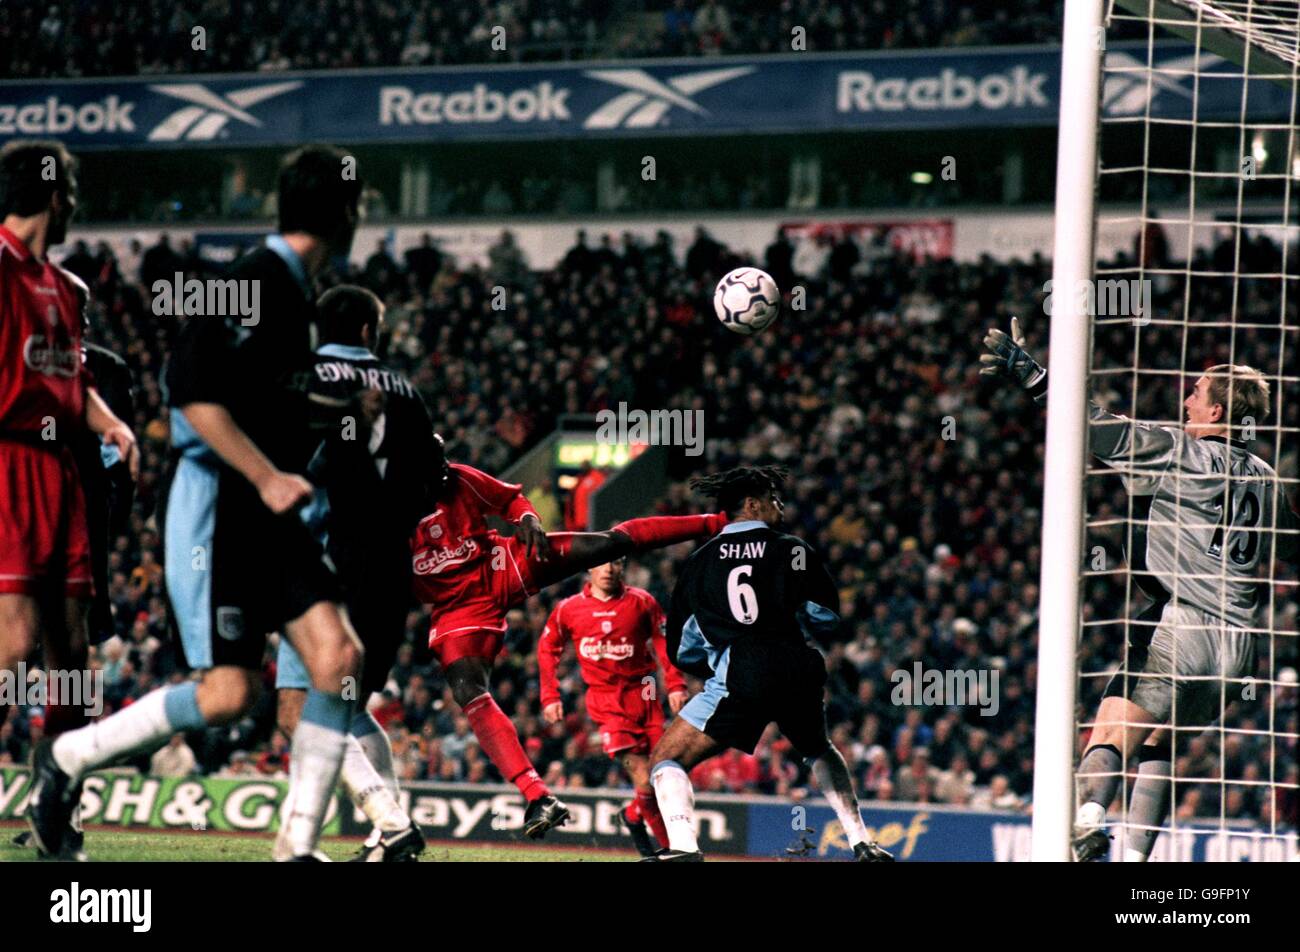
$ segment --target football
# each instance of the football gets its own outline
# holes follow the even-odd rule
[[[761,331],[773,323],[780,311],[781,301],[780,291],[772,277],[760,269],[745,266],[729,272],[717,284],[714,296],[715,314],[727,329],[748,337]]]

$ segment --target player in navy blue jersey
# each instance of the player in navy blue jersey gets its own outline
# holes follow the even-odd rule
[[[838,592],[819,555],[803,540],[779,531],[784,508],[778,492],[787,474],[783,467],[744,467],[692,480],[693,489],[716,500],[731,522],[687,559],[674,590],[666,630],[670,657],[679,668],[704,680],[704,689],[684,706],[652,753],[652,780],[671,844],[655,861],[702,860],[695,829],[694,796],[687,771],[704,760],[730,747],[752,753],[768,724],[774,721],[800,754],[811,760],[813,771],[859,862],[885,862],[894,859],[869,838],[846,764],[827,736],[824,708],[825,660],[813,640],[834,640],[840,628]]]
[[[425,849],[422,835],[401,806],[389,738],[364,706],[371,695],[382,690],[405,634],[408,609],[414,606],[409,538],[421,518],[433,508],[434,492],[445,476],[445,461],[423,400],[406,376],[385,367],[373,352],[382,326],[383,305],[373,292],[350,284],[329,289],[317,302],[320,341],[307,389],[329,404],[347,404],[351,409],[326,430],[306,473],[318,490],[303,517],[316,529],[340,579],[348,615],[366,651],[356,713],[352,717],[340,778],[345,790],[373,823],[373,831],[356,860],[394,863],[413,860]],[[291,642],[281,639],[276,676],[279,728],[290,738],[296,732],[311,683],[309,673]]]
[[[356,700],[346,689],[360,674],[363,650],[341,606],[341,590],[321,546],[297,513],[315,494],[304,474],[321,436],[313,428],[313,396],[301,383],[314,364],[315,279],[333,255],[347,255],[356,228],[361,185],[350,157],[332,148],[311,145],[290,155],[281,167],[278,189],[279,226],[262,247],[239,259],[226,274],[220,313],[190,313],[182,326],[165,375],[171,413],[172,463],[163,519],[167,592],[188,665],[201,673],[199,679],[157,689],[118,713],[36,747],[30,817],[38,841],[61,846],[79,778],[133,751],[157,747],[174,733],[230,723],[250,710],[259,692],[266,635],[283,630],[299,650],[311,676],[311,686],[292,745],[288,807],[274,847],[277,860],[322,860],[316,848],[321,824],[341,767]],[[230,313],[229,290],[254,303],[251,313]]]

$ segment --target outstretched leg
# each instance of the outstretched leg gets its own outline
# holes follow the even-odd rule
[[[551,550],[549,558],[542,560],[534,558],[529,562],[533,578],[539,588],[554,584],[587,569],[632,554],[714,535],[726,525],[726,516],[718,513],[700,515],[647,517],[628,520],[602,532],[556,532],[546,534]]]

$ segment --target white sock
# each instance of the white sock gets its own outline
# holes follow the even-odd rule
[[[1148,855],[1140,850],[1130,847],[1126,847],[1124,851],[1124,862],[1147,862],[1149,858]]]
[[[367,733],[361,736],[352,735],[360,745],[372,767],[383,780],[395,799],[400,799],[400,790],[393,760],[391,744],[388,735],[382,728]]]
[[[1104,827],[1106,814],[1105,808],[1099,803],[1089,800],[1077,808],[1075,819],[1075,827],[1077,831],[1086,832]]]
[[[669,836],[669,848],[684,852],[698,852],[699,848],[695,829],[694,804],[694,793],[688,774],[680,765],[670,761],[663,761],[655,768],[652,775],[652,781],[662,817]]]
[[[341,769],[346,743],[346,733],[302,719],[295,731],[292,742],[290,764],[290,783],[282,825],[275,846],[275,858],[282,859],[311,854],[316,849],[322,824]]]
[[[402,808],[384,777],[376,770],[360,739],[348,734],[341,772],[341,778],[344,788],[354,803],[362,809],[376,829],[383,833],[393,832],[406,829],[411,823],[410,818]]]
[[[850,787],[847,792],[837,788],[831,766],[822,757],[813,762],[813,771],[823,794],[833,809],[849,842],[850,848],[869,841],[867,830],[859,809],[857,800]]]
[[[169,722],[165,706],[165,696],[170,688],[164,687],[151,692],[115,714],[86,726],[62,734],[53,742],[52,754],[59,767],[75,780],[88,771],[107,764],[136,749],[159,745],[177,731]]]

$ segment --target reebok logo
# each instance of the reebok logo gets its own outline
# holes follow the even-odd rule
[[[1042,88],[1049,75],[1042,72],[1031,73],[1025,66],[1017,66],[1009,70],[977,77],[946,68],[937,74],[913,79],[891,78],[879,80],[869,71],[841,71],[838,81],[836,108],[839,113],[883,111],[905,111],[960,110],[974,107],[991,110],[1031,106],[1046,107],[1051,103]]]
[[[1148,68],[1145,58],[1139,59],[1127,53],[1118,51],[1107,54],[1104,65],[1104,85],[1102,99],[1103,114],[1107,116],[1134,116],[1144,114],[1149,105],[1164,94],[1181,99],[1190,105],[1193,95],[1194,71],[1211,74],[1227,61],[1221,57],[1204,51],[1197,54],[1163,60],[1153,69]]]
[[[583,124],[586,129],[647,128],[657,125],[669,110],[675,106],[697,115],[708,115],[708,111],[690,97],[706,89],[754,72],[756,67],[749,66],[691,72],[672,77],[664,83],[641,69],[610,69],[586,71],[585,76],[623,87],[624,91],[593,111]]]
[[[134,103],[124,102],[114,95],[77,106],[62,101],[56,96],[50,95],[43,101],[21,105],[0,103],[0,135],[58,135],[75,131],[90,134],[105,132],[134,132],[135,127],[131,119]]]
[[[263,123],[246,110],[266,100],[295,90],[304,85],[299,80],[279,83],[263,84],[232,91],[222,96],[197,83],[166,84],[149,86],[152,91],[190,103],[165,117],[148,135],[149,141],[163,142],[186,141],[209,141],[218,137],[232,119],[247,125],[260,128]]]
[[[417,92],[408,86],[386,86],[380,89],[380,125],[429,125],[443,123],[493,123],[505,120],[519,123],[570,119],[567,101],[570,91],[566,88],[557,89],[550,81],[545,81],[506,94],[490,88],[484,83],[476,83],[471,89],[449,92]]]

